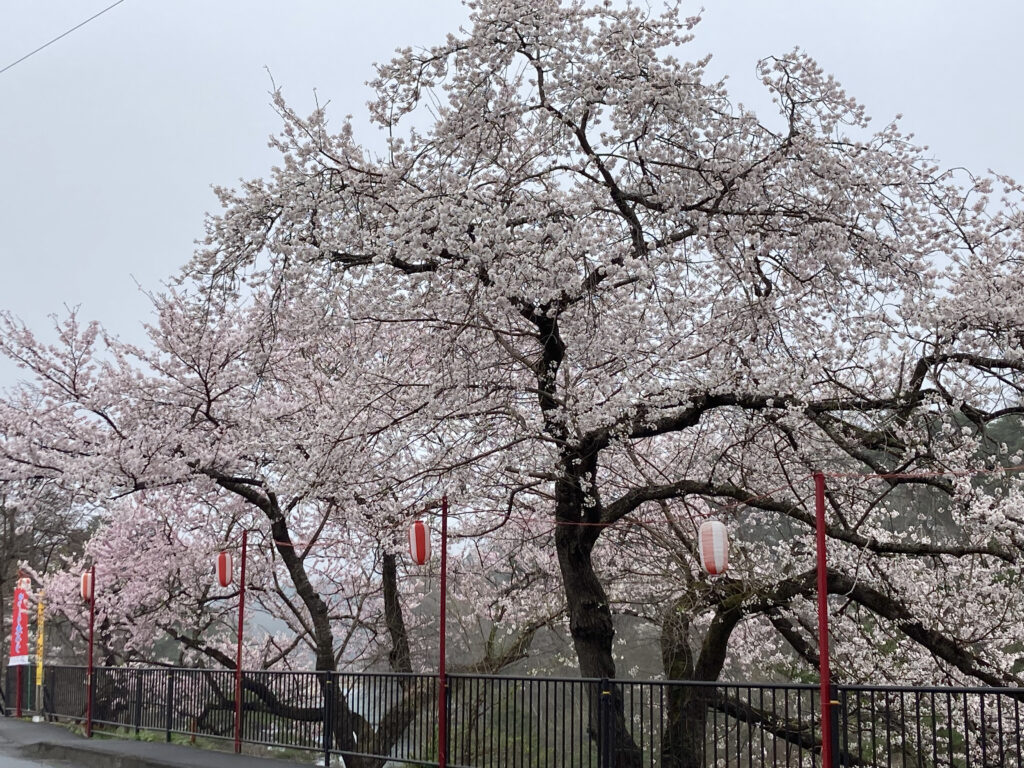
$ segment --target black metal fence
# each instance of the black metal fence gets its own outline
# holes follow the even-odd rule
[[[448,680],[448,765],[484,768],[758,768],[765,766],[793,768],[821,765],[820,712],[817,685],[610,681],[456,675]],[[244,672],[242,736],[243,742],[291,751],[292,757],[323,761],[325,756],[342,756],[347,768],[437,765],[437,677],[420,674]],[[995,768],[1024,765],[1021,743],[1022,689],[837,686],[833,711],[836,766]],[[230,670],[127,668],[96,668],[93,710],[93,724],[135,732],[158,731],[169,741],[175,736],[230,740],[234,737],[234,673]],[[83,667],[47,666],[39,698],[31,669],[23,673],[23,709],[59,719],[82,720],[86,709],[86,672]],[[6,705],[13,710],[14,676],[9,670]]]

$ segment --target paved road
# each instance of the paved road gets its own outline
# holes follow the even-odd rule
[[[70,768],[73,764],[67,761],[59,760],[34,759],[21,756],[22,745],[16,741],[12,740],[10,730],[0,727],[0,768]]]
[[[34,723],[9,717],[0,717],[0,768],[297,768],[304,768],[300,763],[204,750],[186,746],[155,742],[95,738],[90,740],[72,733],[62,726],[46,723]]]
[[[0,768],[69,768],[74,764],[64,761],[57,762],[51,761],[43,762],[14,757],[9,756],[0,751]]]

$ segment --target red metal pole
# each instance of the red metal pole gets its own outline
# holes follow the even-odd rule
[[[439,676],[438,711],[438,739],[439,749],[438,762],[439,768],[445,768],[447,760],[447,727],[446,720],[447,710],[446,701],[447,697],[446,682],[446,602],[447,580],[447,525],[448,501],[445,494],[442,498],[441,546],[440,603]]]
[[[87,662],[87,690],[86,713],[86,736],[91,738],[92,732],[92,714],[94,679],[94,631],[96,584],[96,577],[95,564],[90,569],[89,629],[88,655]]]
[[[22,675],[22,665],[17,665],[16,670],[16,684],[17,688],[16,697],[16,718],[21,718],[22,714],[22,686],[23,682]],[[14,625],[19,625],[19,604],[15,601],[14,608],[14,614],[13,621]],[[17,588],[21,583],[21,579],[24,578],[24,573],[20,568],[17,575],[15,595],[17,599]],[[14,627],[12,627],[12,634],[14,631]]]
[[[826,547],[825,494],[825,475],[819,471],[814,473],[815,491],[816,526],[817,580],[817,602],[819,645],[820,706],[822,741],[822,768],[833,768],[831,706],[831,683],[829,657],[828,616],[828,595]]]
[[[234,751],[240,754],[241,748],[242,701],[242,647],[243,637],[246,578],[247,543],[247,530],[242,531],[242,549],[240,573],[240,587],[237,640],[235,680],[235,724]]]

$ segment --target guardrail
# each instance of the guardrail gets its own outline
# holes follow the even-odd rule
[[[760,768],[799,768],[822,765],[817,685],[595,680],[560,678],[454,675],[447,678],[447,765],[477,768]],[[437,678],[429,675],[251,671],[243,674],[242,742],[306,754],[311,762],[341,755],[347,768],[438,765]],[[837,686],[833,718],[835,766],[998,768],[1024,765],[1021,737],[1022,689]],[[220,669],[101,667],[95,670],[93,723],[130,734],[153,730],[171,738],[233,740],[235,711],[233,671]],[[41,701],[36,701],[34,675],[23,675],[23,702],[52,719],[82,720],[86,710],[86,668],[48,665],[45,670]]]

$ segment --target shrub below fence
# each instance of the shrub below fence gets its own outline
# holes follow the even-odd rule
[[[448,687],[448,765],[478,768],[756,768],[767,766],[793,768],[820,765],[820,723],[817,685],[606,681],[555,678],[452,675]],[[244,673],[242,738],[245,743],[292,750],[343,756],[347,768],[437,764],[437,677],[422,675],[258,671]],[[1021,712],[1024,689],[840,686],[835,689],[834,730],[838,735],[837,766],[997,768],[1022,765]],[[230,740],[234,737],[234,673],[226,669],[95,668],[94,725],[193,737]],[[40,711],[53,719],[82,721],[86,708],[86,676],[84,667],[47,666],[39,701],[33,667],[23,668],[23,710]],[[15,671],[8,670],[5,702],[8,713],[15,708]]]

